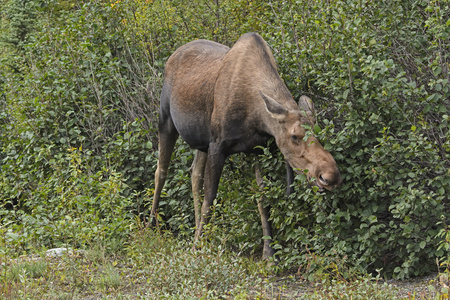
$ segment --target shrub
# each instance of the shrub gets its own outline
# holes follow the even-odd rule
[[[43,26],[37,38],[23,46],[27,49],[20,74],[9,68],[3,69],[1,125],[0,145],[2,149],[0,156],[2,160],[0,187],[2,222],[15,237],[20,237],[17,242],[25,249],[32,247],[49,247],[61,243],[74,243],[81,246],[101,236],[110,241],[109,245],[114,248],[112,239],[123,243],[133,218],[131,212],[140,209],[139,191],[154,171],[153,144],[156,140],[153,133],[157,116],[155,106],[161,78],[154,68],[146,65],[146,56],[136,57],[137,49],[127,43],[120,20],[123,16],[121,11],[94,1],[72,11],[61,11],[58,18],[52,20],[49,16],[39,21]]]
[[[433,239],[439,229],[437,223],[442,214],[448,217],[449,203],[448,199],[450,155],[448,147],[449,110],[448,59],[448,37],[450,30],[446,17],[449,13],[448,1],[419,2],[389,1],[374,2],[368,1],[340,2],[330,5],[320,1],[306,10],[304,1],[291,1],[292,6],[271,4],[276,14],[275,30],[267,29],[266,39],[281,51],[277,54],[284,77],[296,94],[311,94],[321,109],[319,119],[322,130],[318,137],[325,142],[325,148],[330,149],[340,166],[344,182],[337,192],[318,198],[312,205],[311,212],[315,220],[307,238],[302,237],[303,229],[284,250],[287,260],[309,244],[311,249],[331,254],[334,250],[341,255],[348,255],[359,265],[371,271],[382,267],[386,275],[401,277],[423,274],[432,270],[435,255],[441,256]],[[316,199],[302,193],[295,198]],[[285,230],[278,239],[288,241]],[[289,224],[296,227],[302,222],[296,221]],[[288,206],[281,211],[290,211]]]

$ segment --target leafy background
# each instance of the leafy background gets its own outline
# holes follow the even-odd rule
[[[339,258],[364,271],[373,272],[380,269],[384,276],[402,278],[426,274],[436,270],[436,260],[449,260],[449,245],[444,238],[450,216],[449,68],[450,28],[449,0],[250,1],[158,0],[89,1],[2,0],[0,12],[0,186],[1,248],[4,253],[17,255],[62,245],[84,248],[99,240],[111,251],[120,251],[135,230],[142,227],[151,205],[157,156],[157,121],[158,101],[166,60],[177,47],[197,38],[205,38],[231,46],[244,32],[255,31],[261,34],[272,48],[282,76],[295,99],[305,93],[315,101],[320,129],[317,136],[336,159],[345,182],[333,193],[321,194],[309,189],[302,178],[298,178],[295,191],[288,199],[285,195],[284,164],[280,154],[267,151],[257,158],[265,171],[266,190],[259,191],[252,172],[253,157],[236,155],[229,158],[214,205],[212,221],[205,230],[205,237],[238,252],[260,255],[262,241],[256,202],[264,193],[271,210],[275,245],[280,261],[280,268],[310,272],[317,268],[310,260],[311,255],[321,257],[326,264]],[[194,224],[190,177],[193,152],[179,140],[161,203],[160,215],[163,228],[174,232],[181,238],[192,238]]]

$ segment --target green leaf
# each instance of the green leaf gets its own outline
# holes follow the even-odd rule
[[[322,130],[319,125],[315,124],[317,125],[314,125],[314,130],[315,134],[319,134],[321,131]]]
[[[426,241],[422,241],[422,243],[421,241],[419,245],[421,249],[424,249],[426,245]]]
[[[436,66],[438,67],[433,68],[433,72],[434,76],[438,77],[437,76],[442,73],[442,68],[440,66]]]
[[[6,233],[6,237],[7,237],[11,240],[12,240],[16,241],[19,237],[19,235],[11,232],[7,232],[9,233]]]

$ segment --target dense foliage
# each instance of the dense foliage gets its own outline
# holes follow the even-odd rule
[[[262,241],[256,202],[263,193],[271,207],[275,246],[283,268],[300,268],[304,273],[332,267],[338,257],[361,269],[373,272],[378,269],[388,276],[407,277],[436,271],[436,259],[449,259],[449,242],[444,239],[450,217],[450,113],[449,69],[450,57],[450,9],[448,0],[342,1],[306,0],[266,1],[181,1],[53,1],[3,0],[0,5],[0,186],[1,246],[3,251],[10,253],[69,244],[80,248],[101,237],[107,248],[120,249],[128,236],[148,214],[157,157],[157,108],[165,61],[178,46],[197,38],[211,39],[231,46],[245,32],[258,31],[272,48],[284,80],[296,99],[304,93],[314,99],[318,113],[317,136],[336,159],[344,179],[342,186],[333,193],[321,194],[309,187],[300,175],[293,195],[286,199],[283,160],[279,153],[266,152],[257,158],[265,171],[266,190],[259,190],[252,174],[252,159],[239,154],[230,158],[224,172],[211,224],[207,227],[205,237],[245,253],[258,253]],[[174,156],[160,211],[165,226],[183,236],[192,236],[194,223],[189,171],[194,153],[180,140]]]

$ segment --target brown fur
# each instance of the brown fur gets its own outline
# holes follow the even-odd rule
[[[326,151],[312,135],[304,142],[306,129],[300,125],[306,124],[313,125],[314,105],[310,99],[303,96],[297,105],[278,74],[275,60],[265,41],[257,33],[250,33],[242,36],[231,49],[214,42],[203,40],[193,41],[177,49],[169,59],[166,65],[165,79],[161,96],[159,131],[159,159],[155,178],[156,186],[151,215],[155,215],[175,142],[179,134],[193,148],[198,149],[193,167],[192,181],[196,218],[196,239],[201,234],[202,228],[208,219],[209,209],[216,195],[220,177],[226,157],[237,152],[253,153],[256,146],[265,146],[271,136],[275,137],[276,143],[290,165],[298,172],[308,169],[308,176],[317,178],[315,183],[321,189],[332,189],[342,181],[336,164],[331,154]],[[262,221],[264,236],[271,235],[267,209],[258,203]],[[264,241],[264,257],[273,255],[269,240]],[[199,197],[204,182],[204,201],[200,213]],[[262,185],[259,169],[257,165],[255,169],[258,181]]]

